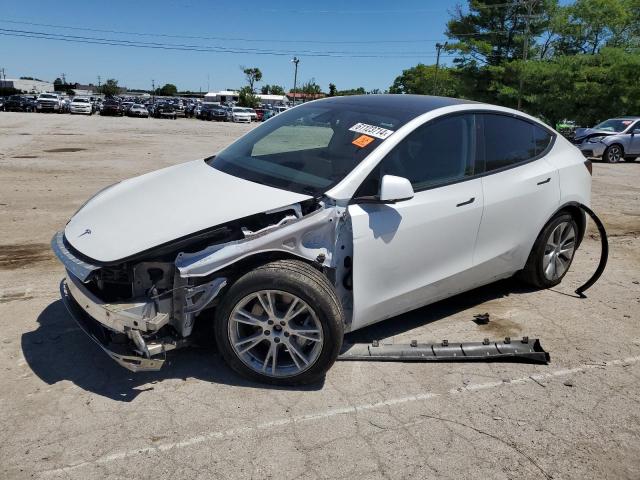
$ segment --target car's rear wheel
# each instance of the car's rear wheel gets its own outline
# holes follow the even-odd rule
[[[263,265],[244,275],[233,284],[217,308],[214,329],[218,347],[227,364],[240,374],[252,380],[279,385],[306,384],[319,380],[333,364],[341,348],[343,336],[343,312],[332,285],[320,272],[304,262],[295,260],[280,260]]]
[[[606,148],[603,155],[604,160],[609,163],[617,163],[621,161],[624,157],[624,152],[621,146],[617,144],[613,144]]]
[[[562,213],[553,218],[543,229],[536,240],[521,276],[524,281],[538,288],[550,288],[560,283],[567,272],[573,260],[578,240],[578,225],[569,213]]]

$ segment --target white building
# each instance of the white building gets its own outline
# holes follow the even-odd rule
[[[237,102],[239,98],[239,92],[227,90],[216,92],[210,92],[204,95],[204,103],[216,103]]]
[[[274,106],[285,105],[289,102],[288,98],[284,95],[259,94],[254,95],[258,98],[263,105],[270,105]]]
[[[41,81],[37,80],[13,79],[0,79],[0,88],[13,88],[28,93],[33,93],[54,92],[54,86],[52,82]]]

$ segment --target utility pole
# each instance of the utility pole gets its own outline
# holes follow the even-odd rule
[[[523,67],[520,72],[519,86],[518,97],[517,109],[520,110],[521,109],[524,78],[523,70],[526,64],[528,58],[530,27],[530,20],[534,17],[533,13],[533,9],[538,0],[523,0],[527,10],[527,12],[524,16],[525,22],[525,26],[523,46]]]
[[[439,66],[440,57],[440,53],[442,49],[447,47],[448,43],[448,42],[443,43],[445,44],[437,43],[436,44],[437,54],[437,58],[435,72],[434,76],[433,95],[437,95],[437,82]]]
[[[295,66],[294,77],[294,86],[293,90],[294,96],[293,103],[295,107],[295,101],[297,93],[296,88],[297,90],[297,75],[298,65],[300,60],[296,57],[294,57],[291,61],[293,62]]]
[[[152,104],[155,104],[155,81],[156,80],[152,79]]]

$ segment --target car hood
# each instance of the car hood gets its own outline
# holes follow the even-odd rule
[[[617,135],[620,133],[613,132],[606,130],[601,130],[590,128],[578,128],[575,132],[575,139],[578,140],[594,136],[606,136]]]
[[[102,191],[91,199],[71,218],[65,229],[65,237],[68,243],[83,255],[100,262],[112,263],[189,235],[234,220],[307,200],[310,196],[262,185],[229,175],[210,166],[201,159],[156,171],[118,183]]]

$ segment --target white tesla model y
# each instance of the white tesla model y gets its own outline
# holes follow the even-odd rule
[[[317,100],[288,110],[257,127],[215,156],[170,167],[115,184],[92,197],[51,241],[68,274],[60,286],[65,303],[86,332],[117,362],[133,371],[160,369],[166,351],[188,344],[198,326],[211,326],[221,354],[234,370],[252,379],[279,384],[314,382],[326,372],[340,352],[343,334],[517,273],[534,287],[545,288],[558,284],[568,270],[585,229],[586,220],[578,205],[590,205],[590,165],[575,146],[537,119],[510,109],[449,98],[403,95],[368,95]]]

